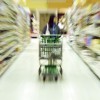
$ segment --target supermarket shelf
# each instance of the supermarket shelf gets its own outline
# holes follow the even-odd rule
[[[94,14],[100,11],[100,7],[99,9],[93,10],[89,13],[87,14],[90,15]]]
[[[18,12],[13,12],[13,10],[11,9],[9,9],[9,5],[7,10],[7,8],[6,6],[7,12],[5,9],[5,13],[1,10],[0,15],[12,17],[15,17],[17,13]],[[1,9],[3,8],[0,8],[0,10]],[[12,11],[11,12],[11,10],[12,10]]]
[[[17,46],[15,46],[13,47],[3,55],[1,56],[0,57],[0,61],[3,61],[6,57],[10,56],[8,55],[10,54],[15,50]]]
[[[99,24],[100,24],[100,20],[93,20],[92,23]]]
[[[29,29],[29,23],[27,23],[31,20],[27,19],[31,17],[27,14],[27,12],[24,8],[20,7],[12,2],[10,0],[10,2],[6,0],[3,0],[0,8],[1,12],[0,13],[0,75],[10,66],[18,54],[25,49],[28,39],[26,41],[26,37],[30,37],[29,36],[27,33]]]
[[[3,61],[1,65],[0,63],[0,71],[2,67],[6,66],[7,62]]]
[[[0,27],[0,31],[3,30],[17,30],[17,26],[13,25],[8,25],[4,24],[3,26],[1,23]]]
[[[4,42],[0,42],[0,46],[3,46],[7,44],[12,41],[17,41],[21,43],[21,40],[17,37],[13,37],[15,38],[5,39]]]
[[[82,17],[78,19],[78,22],[77,20],[75,24],[79,24],[80,20],[90,15],[96,14],[96,13],[100,11],[100,9],[97,9],[93,11],[88,12],[90,13],[85,13],[85,14],[81,16]],[[100,23],[100,21],[92,21],[92,23],[96,22],[94,23]]]
[[[95,63],[95,61],[91,61],[90,62],[89,57],[82,55],[81,51],[78,49],[79,48],[74,45],[72,45],[68,42],[67,41],[68,44],[75,52],[82,60],[88,67],[96,77],[100,80],[100,70],[99,65],[100,67],[100,61],[99,61]],[[98,71],[97,72],[97,70],[98,70]]]
[[[11,40],[7,40],[3,42],[0,42],[0,46],[3,46],[7,44],[12,41],[16,41],[15,40],[14,38],[9,39]]]
[[[91,35],[95,36],[100,37],[100,33],[99,35],[100,31],[99,28],[93,28],[95,29],[88,27],[90,28],[85,28],[81,30],[81,32],[85,32],[85,34],[90,35]]]
[[[40,34],[32,33],[31,34],[31,38],[37,38],[39,35]]]
[[[88,35],[99,37],[100,37],[100,34],[95,34],[94,32],[94,35],[91,31],[91,33],[85,33]]]
[[[100,55],[100,50],[98,48],[98,50],[94,48],[86,46],[88,47],[86,48],[88,48],[92,51],[98,55]]]
[[[70,43],[72,44],[68,43],[77,54],[84,62],[97,77],[100,81],[100,50],[98,46],[99,45],[97,41],[95,41],[95,39],[99,39],[100,37],[100,23],[99,14],[100,10],[99,3],[95,3],[97,4],[92,5],[90,10],[88,12],[87,7],[85,7],[81,9],[75,9],[75,12],[73,6],[69,11],[69,13],[67,13],[67,17],[66,17],[68,20],[67,25],[68,23],[68,29],[69,27],[68,34],[69,32],[68,39],[72,42]],[[94,38],[91,41],[93,46],[89,47],[85,47],[85,45],[83,41],[84,38],[85,40],[85,36],[88,37],[86,36],[91,36]],[[73,35],[73,37],[71,38],[69,38],[70,37],[69,35]],[[77,35],[80,37],[77,37],[74,39],[75,35],[77,36]],[[77,41],[79,44],[78,46],[76,43]],[[72,30],[75,28],[77,30]],[[83,47],[83,48],[80,47],[84,46]],[[77,34],[78,33],[80,34]],[[74,40],[74,43],[73,41]]]
[[[0,54],[4,52],[10,48],[16,45],[18,43],[14,42],[10,42],[12,43],[8,43],[5,47],[0,50]]]
[[[11,39],[11,38],[15,38],[17,37],[13,34],[14,35],[7,35],[7,36],[3,38],[0,36],[2,39],[1,41],[0,39],[0,42],[5,41],[7,41]]]
[[[3,22],[6,23],[4,22],[13,23],[15,24],[15,21],[8,17],[1,17],[0,20],[0,22]]]
[[[12,36],[13,34],[10,33],[8,34],[5,33],[5,34],[2,35],[0,35],[0,39],[3,39]],[[6,34],[6,35],[5,34]]]
[[[83,18],[87,16],[95,14],[100,11],[100,7],[99,9],[93,10],[88,13],[85,14],[81,17]]]
[[[17,32],[5,32],[5,33],[1,35],[0,33],[0,39],[6,38],[13,35],[14,36],[19,36],[19,38],[22,37],[22,34],[21,34]]]
[[[18,55],[16,54],[17,55],[13,57],[9,60],[11,61],[7,61],[9,62],[4,65],[0,66],[1,67],[2,67],[0,71],[0,76],[6,71],[15,60],[16,59]]]

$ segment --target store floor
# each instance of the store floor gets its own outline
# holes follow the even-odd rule
[[[0,100],[100,100],[100,82],[88,68],[76,54],[66,43],[65,39],[64,38],[63,48],[64,46],[63,53],[63,68],[64,72],[63,75],[63,79],[58,81],[58,82],[44,82],[39,80],[38,75],[38,69],[39,65],[38,56],[38,41],[37,39],[33,39],[32,41],[26,49],[18,58],[13,64],[0,79]]]

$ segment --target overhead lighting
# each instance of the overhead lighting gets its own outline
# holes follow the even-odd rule
[[[66,0],[30,0],[33,2],[66,2]]]
[[[24,0],[23,1],[26,5],[26,0]]]

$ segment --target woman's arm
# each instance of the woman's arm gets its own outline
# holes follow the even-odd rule
[[[47,25],[43,28],[42,33],[42,34],[46,34]]]

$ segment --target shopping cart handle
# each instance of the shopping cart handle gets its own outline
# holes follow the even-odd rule
[[[53,37],[60,38],[62,36],[59,34],[52,34],[48,35],[44,34],[39,35],[42,37]]]

